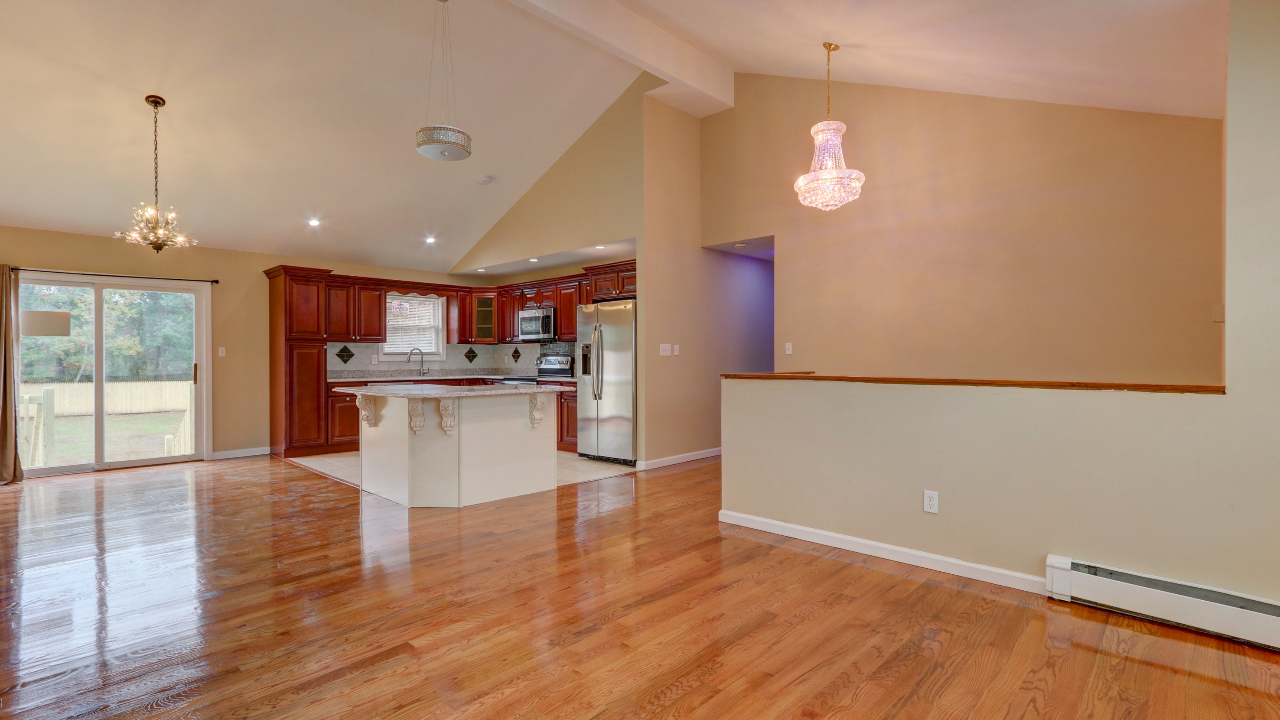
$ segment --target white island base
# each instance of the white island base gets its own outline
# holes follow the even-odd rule
[[[360,460],[362,489],[409,507],[462,507],[556,488],[556,388],[532,386],[497,386],[465,387],[415,385],[350,388],[361,410]]]

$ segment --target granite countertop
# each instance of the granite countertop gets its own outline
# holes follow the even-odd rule
[[[462,374],[452,373],[447,372],[434,372],[424,375],[420,375],[413,373],[408,373],[401,375],[374,376],[368,377],[337,377],[329,376],[326,381],[331,383],[344,382],[371,382],[380,383],[384,382],[415,381],[438,379],[447,380],[470,379],[503,379],[509,377],[520,377],[537,378],[534,374],[517,373],[501,374]]]
[[[418,399],[472,397],[495,395],[517,395],[524,394],[531,395],[552,392],[573,392],[572,388],[556,386],[522,385],[450,386],[426,384],[417,385],[390,385],[344,388],[336,388],[337,392],[369,396]]]

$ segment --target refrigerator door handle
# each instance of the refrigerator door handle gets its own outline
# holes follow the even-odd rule
[[[593,398],[597,401],[603,400],[603,351],[602,347],[603,335],[603,329],[601,324],[597,323],[593,330],[593,349],[596,353],[595,364],[595,371],[593,377]]]

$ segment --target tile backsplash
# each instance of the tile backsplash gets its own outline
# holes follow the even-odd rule
[[[440,371],[458,372],[462,374],[497,374],[530,375],[536,374],[535,360],[539,353],[537,345],[473,345],[459,344],[445,346],[445,360],[426,360],[422,366],[435,372]],[[352,374],[359,372],[377,371],[380,376],[401,368],[417,370],[418,364],[416,354],[411,364],[401,360],[372,362],[378,353],[379,345],[375,343],[330,342],[327,346],[327,368],[330,373],[337,372]],[[352,353],[348,362],[344,364],[338,354],[344,346]],[[475,350],[474,361],[469,362],[466,356],[468,350]],[[515,350],[519,350],[519,359],[512,358]]]

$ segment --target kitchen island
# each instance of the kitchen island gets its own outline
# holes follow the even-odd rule
[[[335,392],[355,394],[360,415],[360,488],[409,507],[461,507],[556,488],[556,443],[555,394],[570,388],[526,385],[456,386],[422,384],[335,388]]]

